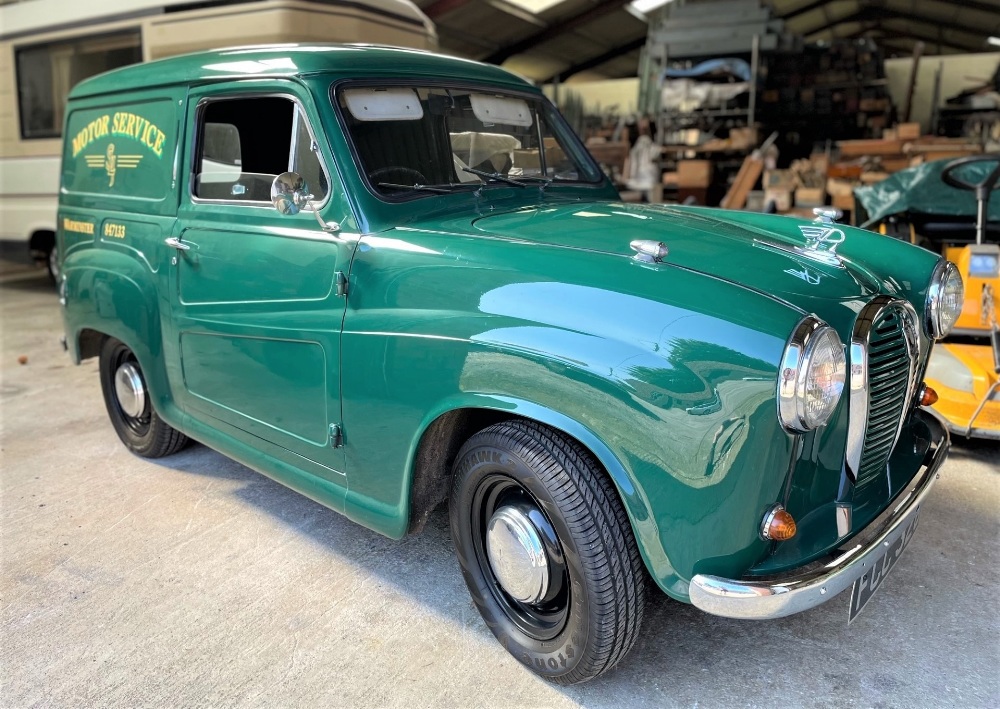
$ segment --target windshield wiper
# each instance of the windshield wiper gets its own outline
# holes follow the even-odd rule
[[[486,179],[490,179],[506,183],[523,188],[526,188],[528,185],[515,179],[501,173],[497,172],[492,173],[469,167],[462,167],[461,169],[466,172],[473,174]]]
[[[451,193],[455,188],[464,186],[466,185],[451,184],[444,186],[438,186],[418,184],[414,184],[410,185],[385,182],[379,182],[376,186],[396,189],[420,191],[424,191],[444,194]]]

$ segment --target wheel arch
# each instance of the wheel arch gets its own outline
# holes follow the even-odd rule
[[[121,341],[133,351],[140,364],[153,402],[159,414],[173,425],[176,421],[164,357],[164,345],[157,288],[148,271],[127,255],[105,251],[100,254],[100,266],[94,254],[82,252],[72,265],[64,271],[65,280],[62,286],[65,300],[64,315],[65,332],[72,360],[76,364],[100,354],[101,343],[108,337]]]
[[[407,533],[416,533],[422,528],[430,514],[447,496],[451,481],[451,469],[458,452],[466,440],[477,431],[502,420],[523,419],[542,424],[569,438],[592,455],[612,482],[629,518],[639,550],[648,571],[655,579],[654,567],[668,564],[665,552],[660,545],[659,537],[648,502],[631,474],[615,452],[589,428],[572,418],[552,409],[533,402],[504,397],[485,397],[451,405],[430,415],[416,437],[412,450],[406,485],[408,522]]]
[[[47,227],[33,228],[28,239],[28,245],[29,251],[33,258],[38,259],[47,257],[48,253],[56,244],[56,232],[52,229]]]

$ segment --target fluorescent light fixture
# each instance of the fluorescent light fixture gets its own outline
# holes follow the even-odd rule
[[[536,15],[564,2],[564,0],[505,0],[509,3]]]
[[[674,0],[635,0],[629,4],[629,7],[644,15],[656,10],[673,1]]]
[[[987,38],[987,43],[991,45],[1000,47],[1000,37],[995,36],[991,36]]]

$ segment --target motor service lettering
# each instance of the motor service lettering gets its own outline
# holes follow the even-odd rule
[[[126,142],[119,141],[119,145],[129,146],[131,142],[136,142],[158,158],[162,158],[167,135],[158,126],[143,116],[131,112],[121,111],[113,114],[105,114],[89,122],[72,138],[72,154],[75,159],[82,153],[87,166],[93,169],[102,169],[108,177],[108,187],[114,187],[117,174],[122,169],[130,169],[138,167],[144,157],[142,153],[123,152],[113,141],[100,150],[87,150],[96,141],[106,138],[124,138]]]
[[[84,126],[72,140],[72,153],[74,158],[94,141],[108,136],[130,138],[145,146],[159,158],[162,157],[166,135],[161,129],[144,117],[128,112],[117,112],[112,115],[106,114],[97,118]]]

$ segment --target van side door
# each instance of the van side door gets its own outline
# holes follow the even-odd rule
[[[183,188],[175,233],[162,248],[173,249],[171,301],[174,316],[175,388],[194,426],[219,430],[261,452],[346,489],[345,459],[338,432],[341,418],[340,339],[346,301],[343,286],[357,240],[323,229],[310,211],[281,215],[270,202],[270,188],[275,176],[289,170],[302,174],[322,218],[340,222],[345,216],[330,214],[338,204],[332,160],[308,92],[293,81],[275,81],[248,90],[242,82],[192,92],[188,119],[190,146],[184,158],[189,185]]]

